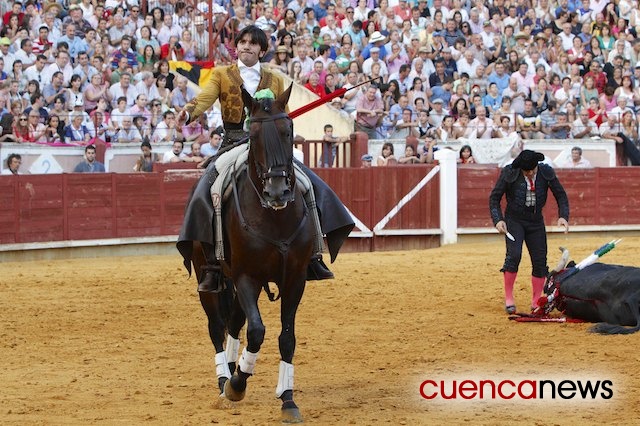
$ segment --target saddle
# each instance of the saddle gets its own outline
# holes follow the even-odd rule
[[[211,198],[214,210],[214,222],[215,256],[218,261],[225,260],[223,237],[222,208],[223,204],[231,197],[232,191],[232,179],[238,180],[239,176],[247,169],[247,165],[249,152],[249,143],[245,143],[221,154],[214,164],[218,175],[211,187]],[[296,182],[302,190],[303,196],[311,215],[317,229],[320,229],[320,225],[314,193],[310,179],[299,166],[294,161],[294,170],[296,178]],[[322,247],[322,233],[319,231],[318,241],[316,243]]]

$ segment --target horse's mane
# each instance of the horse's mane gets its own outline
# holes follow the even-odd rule
[[[266,156],[266,166],[269,170],[273,167],[289,165],[293,157],[293,149],[286,149],[292,145],[292,140],[288,141],[281,141],[278,130],[274,121],[267,121],[262,122],[264,139],[263,141],[267,155]],[[273,115],[273,100],[269,98],[264,98],[259,101],[261,111],[269,115]]]

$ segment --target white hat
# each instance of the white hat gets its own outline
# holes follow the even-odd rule
[[[371,43],[373,43],[386,40],[385,39],[385,35],[384,37],[379,31],[374,31],[369,39],[370,44]]]
[[[212,7],[212,13],[215,14],[227,14],[227,12],[223,7],[219,5],[214,1]],[[206,4],[205,2],[201,2],[200,4]],[[201,12],[205,13],[207,12],[203,11]],[[208,6],[207,9],[208,11]]]

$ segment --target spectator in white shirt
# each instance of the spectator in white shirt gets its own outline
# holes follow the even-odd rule
[[[127,101],[127,107],[133,106],[138,93],[137,92],[136,87],[130,84],[132,76],[129,72],[124,72],[121,76],[119,82],[111,86],[109,90],[112,100],[112,107],[117,107],[116,103],[119,98],[125,97]]]
[[[186,161],[187,156],[183,151],[183,142],[179,140],[173,141],[172,149],[164,153],[162,161],[164,163],[173,163],[182,162]]]
[[[562,163],[558,164],[558,167],[563,168],[591,168],[592,166],[590,162],[586,159],[582,157],[582,148],[576,146],[571,149],[571,157],[566,161]]]
[[[38,82],[41,90],[43,89],[45,84],[48,83],[44,79],[46,60],[47,59],[45,55],[38,55],[34,64],[25,69],[24,74],[28,81],[34,80]]]
[[[168,44],[171,36],[176,36],[180,39],[182,32],[182,28],[178,25],[173,23],[173,17],[170,15],[164,15],[163,25],[159,31],[158,30],[157,38],[160,45]]]
[[[586,109],[582,109],[577,119],[573,123],[572,129],[571,133],[573,138],[578,139],[585,138],[589,138],[595,136],[599,134],[597,126],[594,122],[589,119],[589,114]]]
[[[470,121],[468,127],[475,131],[475,135],[477,139],[490,139],[493,137],[493,133],[495,129],[494,123],[492,119],[486,117],[486,110],[484,106],[476,106],[476,118]]]

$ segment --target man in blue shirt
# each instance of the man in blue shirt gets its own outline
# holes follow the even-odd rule
[[[85,149],[85,160],[79,163],[74,169],[74,173],[94,173],[105,172],[105,168],[103,164],[95,160],[96,154],[96,149],[94,145],[88,145]]]
[[[433,87],[432,89],[431,104],[437,99],[441,99],[444,105],[449,105],[451,98],[452,94],[451,90],[452,90],[453,81],[451,77],[446,77],[442,85]]]
[[[488,84],[495,83],[498,88],[498,92],[501,93],[509,86],[510,75],[505,72],[505,66],[502,60],[498,59],[496,62],[494,71],[490,74],[487,80]]]
[[[463,32],[458,28],[455,20],[451,19],[446,22],[446,28],[444,31],[443,36],[446,42],[448,47],[454,46],[457,39],[460,38],[466,38]]]
[[[85,52],[89,50],[89,46],[85,40],[81,38],[76,36],[76,30],[74,24],[68,24],[65,31],[65,35],[59,38],[55,45],[58,45],[63,42],[67,43],[68,47],[68,52],[74,64],[80,52]]]

